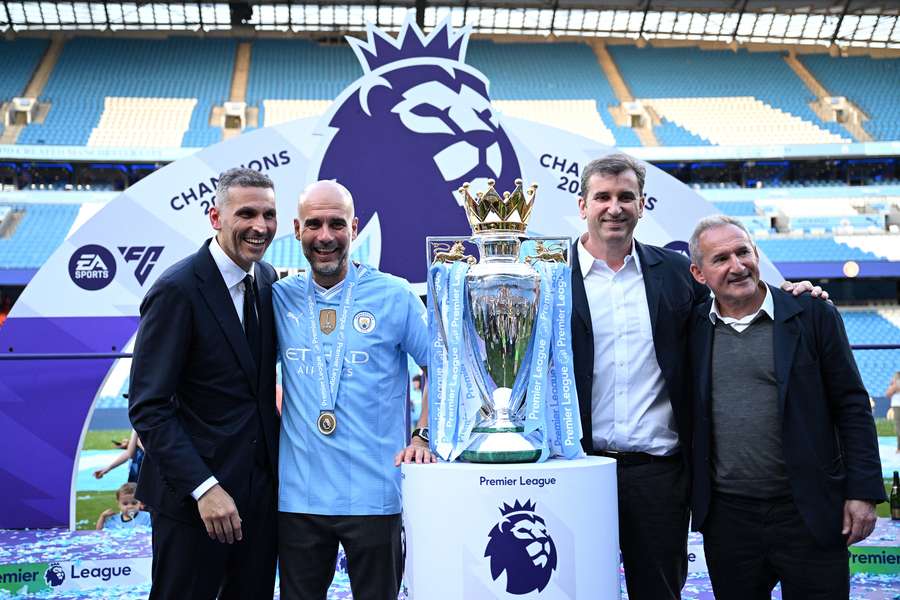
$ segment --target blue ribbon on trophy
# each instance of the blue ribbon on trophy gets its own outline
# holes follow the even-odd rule
[[[429,280],[429,328],[432,338],[430,360],[431,386],[429,395],[433,449],[442,460],[461,459],[472,462],[536,462],[552,457],[577,458],[581,455],[577,400],[572,373],[571,344],[568,331],[559,332],[560,318],[568,329],[571,310],[567,238],[525,236],[537,185],[525,191],[519,179],[513,192],[497,193],[491,179],[487,191],[472,198],[466,184],[460,189],[473,233],[472,238],[428,238]],[[466,243],[478,245],[480,260],[466,254]]]

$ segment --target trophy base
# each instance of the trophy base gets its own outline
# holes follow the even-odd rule
[[[525,428],[513,426],[496,428],[478,427],[473,430],[475,439],[469,447],[460,455],[463,461],[476,463],[526,463],[535,462],[540,458],[541,450],[534,447],[522,434]]]

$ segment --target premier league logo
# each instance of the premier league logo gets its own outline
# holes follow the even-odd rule
[[[501,573],[506,572],[506,592],[515,595],[521,595],[544,590],[557,566],[557,556],[555,544],[549,534],[544,519],[535,513],[535,504],[528,500],[522,505],[517,499],[511,507],[505,503],[500,509],[502,518],[492,529],[489,534],[489,540],[484,556],[490,558],[491,575],[495,581],[500,577]]]
[[[60,564],[55,562],[49,564],[47,570],[45,571],[44,578],[45,582],[52,587],[57,587],[63,583],[66,577],[65,573]]]
[[[512,189],[520,171],[515,151],[490,102],[487,77],[464,62],[470,29],[453,29],[446,20],[425,36],[411,19],[406,20],[396,40],[369,24],[367,40],[348,39],[365,73],[340,96],[326,121],[333,135],[322,159],[318,179],[336,179],[352,192],[361,228],[380,225],[381,264],[393,273],[416,283],[425,280],[422,264],[408,259],[420,252],[425,235],[469,235],[470,229],[464,212],[454,194],[463,182],[479,182],[493,177],[499,189]]]

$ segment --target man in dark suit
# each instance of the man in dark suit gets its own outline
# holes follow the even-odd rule
[[[586,453],[617,458],[619,537],[629,598],[640,600],[678,599],[687,575],[687,550],[689,474],[687,459],[691,419],[685,346],[688,318],[694,306],[709,294],[707,289],[691,279],[688,259],[680,253],[636,242],[632,236],[644,207],[644,167],[629,156],[618,154],[592,161],[583,170],[579,208],[588,230],[573,246],[572,284],[573,298],[572,338],[576,381],[583,433],[582,443]]]
[[[159,277],[143,301],[131,373],[129,416],[146,450],[136,496],[154,511],[152,585],[150,598],[272,598],[274,587],[276,552],[276,483],[278,419],[275,406],[274,327],[270,288],[276,277],[273,267],[260,261],[276,230],[276,207],[272,181],[261,173],[244,168],[225,171],[218,180],[215,205],[208,214],[216,235],[195,254],[178,262]]]
[[[614,154],[588,163],[582,172],[579,208],[588,230],[572,247],[573,353],[585,452],[617,459],[619,536],[628,593],[633,600],[661,600],[678,598],[687,576],[687,540],[689,512],[691,413],[687,334],[692,308],[706,299],[710,291],[690,277],[690,261],[682,254],[635,241],[632,234],[643,213],[645,168],[626,154]],[[785,284],[797,294],[813,289],[807,281],[797,285]]]
[[[710,287],[715,295],[693,311],[690,348],[696,382],[694,452],[693,525],[704,533],[704,549],[716,598],[757,600],[768,599],[775,584],[780,580],[784,599],[847,599],[850,591],[847,546],[868,537],[875,524],[875,504],[885,499],[875,428],[866,392],[855,363],[840,316],[834,305],[804,297],[796,298],[760,282],[757,250],[744,226],[739,221],[720,215],[700,220],[690,241],[694,279]]]

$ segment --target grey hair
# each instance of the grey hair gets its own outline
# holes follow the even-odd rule
[[[227,170],[220,174],[217,182],[216,191],[216,202],[217,206],[223,206],[229,201],[229,189],[233,187],[251,187],[271,189],[274,190],[274,184],[268,176],[256,170],[242,167],[236,167]]]
[[[715,228],[730,225],[736,226],[744,232],[752,245],[755,249],[755,244],[751,235],[746,227],[740,220],[726,215],[717,214],[702,218],[697,224],[689,240],[689,250],[691,261],[694,265],[700,266],[702,262],[702,253],[700,247],[700,238],[705,231]]]
[[[635,173],[637,178],[639,195],[643,196],[643,191],[646,173],[645,167],[632,157],[622,153],[616,153],[592,161],[585,166],[582,172],[581,181],[581,197],[586,198],[588,191],[589,180],[593,175],[616,176],[626,171],[630,170]]]

